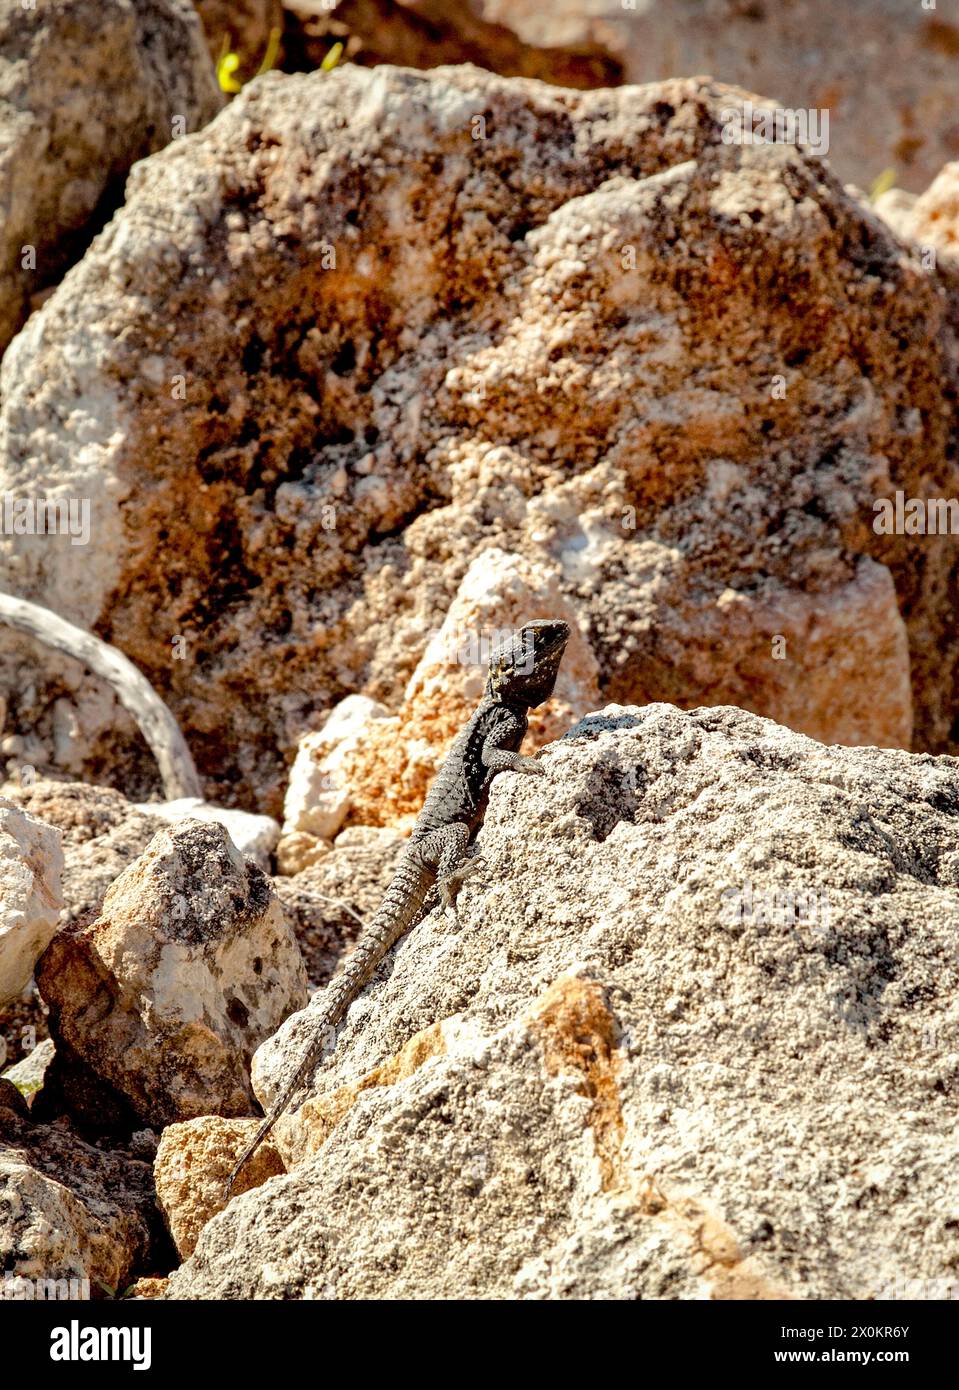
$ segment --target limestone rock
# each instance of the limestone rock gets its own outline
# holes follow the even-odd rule
[[[222,1209],[225,1184],[240,1154],[259,1124],[259,1120],[227,1120],[212,1115],[168,1126],[163,1133],[154,1165],[157,1198],[173,1240],[182,1259],[188,1258],[193,1252],[200,1232],[211,1216]],[[233,1190],[237,1195],[286,1170],[272,1142],[267,1138],[238,1175]]]
[[[60,832],[63,854],[63,907],[59,918],[61,926],[77,921],[97,909],[108,887],[143,850],[163,823],[157,818],[142,814],[113,788],[40,779],[26,785],[4,784],[0,793],[26,813]],[[12,1060],[26,1047],[28,1059],[31,1047],[47,1033],[46,1008],[34,989],[0,1011],[0,1053],[4,1034],[7,1041],[7,1056]]]
[[[330,73],[268,74],[250,84],[210,126],[135,166],[126,204],[7,354],[0,377],[0,487],[91,498],[95,544],[79,548],[40,536],[0,537],[6,583],[98,631],[153,677],[184,729],[212,796],[278,816],[297,741],[347,694],[361,694],[394,710],[472,564],[495,547],[550,571],[595,656],[604,699],[745,705],[819,738],[891,743],[948,749],[959,696],[959,648],[952,641],[957,558],[951,536],[878,536],[873,503],[889,495],[959,497],[959,473],[951,449],[953,368],[942,286],[819,158],[790,144],[725,144],[726,114],[750,94],[700,78],[594,92],[572,92],[463,67],[418,72],[346,65]],[[0,692],[10,696],[12,732],[52,740],[51,700],[62,693],[55,664],[29,653],[39,708],[29,722],[18,708],[24,648],[0,635]],[[840,648],[851,676],[838,703],[834,658]]]
[[[912,236],[912,222],[917,196],[895,186],[876,197],[872,205],[874,210],[896,233],[899,237],[905,240]]]
[[[276,853],[277,868],[279,875],[294,875],[319,862],[332,848],[332,843],[303,831],[295,831],[288,834],[281,834]]]
[[[6,1276],[35,1280],[89,1280],[89,1297],[123,1290],[134,1276],[169,1261],[169,1243],[155,1201],[150,1165],[118,1153],[101,1151],[58,1126],[35,1124],[4,1104],[0,1093],[0,1243]]]
[[[218,824],[227,830],[231,840],[241,854],[252,859],[266,872],[270,869],[272,851],[276,848],[280,833],[279,824],[270,817],[218,806],[194,797],[184,797],[172,801],[139,804],[137,810],[166,822],[176,824],[188,818]]]
[[[0,801],[0,1006],[14,998],[30,981],[36,961],[53,936],[63,902],[61,882],[63,856],[58,831],[25,814],[10,801]]]
[[[58,1088],[68,1109],[90,1129],[157,1127],[203,1114],[238,1116],[253,1113],[248,1073],[251,1051],[306,999],[306,979],[300,954],[287,918],[261,870],[240,855],[221,826],[188,820],[158,832],[142,856],[111,885],[96,920],[61,930],[36,970],[39,990],[50,1007],[50,1028],[57,1050],[42,1096]]]
[[[113,788],[77,783],[40,780],[22,787],[4,786],[4,795],[28,814],[57,829],[61,833],[64,862],[62,878],[64,903],[61,921],[65,926],[98,908],[107,890],[114,881],[144,850],[163,824],[160,818],[149,813],[150,808],[135,807]]]
[[[914,203],[908,225],[909,236],[922,245],[934,247],[938,254],[953,262],[959,262],[959,160],[945,166],[925,191]]]
[[[0,9],[0,205],[4,210],[0,248],[0,353],[29,313],[31,296],[54,283],[121,199],[123,181],[132,163],[164,145],[175,135],[196,131],[214,116],[222,103],[197,17],[187,0],[38,0],[28,7],[17,0],[1,0]]]
[[[592,714],[546,751],[544,779],[497,778],[479,843],[487,868],[464,885],[456,926],[435,911],[412,932],[349,1012],[307,1098],[273,1133],[289,1172],[237,1198],[205,1227],[193,1255],[171,1278],[168,1297],[499,1298],[873,1298],[894,1275],[940,1282],[953,1270],[957,1141],[959,834],[959,770],[954,760],[873,748],[826,747],[740,710],[653,706]],[[299,1014],[257,1052],[258,1091],[265,1104],[298,1052]]]
[[[282,831],[284,839],[296,834],[308,834],[315,840],[332,838],[341,828],[351,806],[351,788],[343,768],[359,744],[362,756],[376,720],[384,719],[387,712],[382,706],[362,696],[348,696],[334,708],[321,729],[306,735],[300,742],[291,772],[284,803],[284,821]]]
[[[672,0],[668,5],[639,0],[565,0],[545,7],[539,0],[470,0],[471,7],[485,20],[509,26],[525,44],[593,45],[621,64],[626,82],[639,83],[703,72],[771,94],[781,109],[826,111],[830,118],[827,153],[840,176],[866,187],[886,168],[895,168],[902,186],[921,191],[945,160],[956,155],[955,87],[959,32],[954,6],[933,2],[904,6],[897,0],[794,0],[786,5],[757,0]]]
[[[3,1078],[13,1084],[25,1098],[30,1098],[41,1089],[46,1071],[53,1059],[54,1047],[52,1040],[48,1038],[42,1041],[28,1053],[17,1063],[3,1071]]]

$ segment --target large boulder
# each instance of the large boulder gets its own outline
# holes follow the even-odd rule
[[[32,296],[55,282],[122,199],[123,182],[131,165],[177,136],[196,131],[214,117],[222,102],[197,15],[186,0],[0,0],[0,353],[29,313]]]
[[[289,1172],[237,1198],[206,1225],[193,1255],[170,1280],[170,1297],[499,1298],[759,1298],[870,1299],[902,1278],[940,1289],[954,1272],[959,1117],[956,923],[959,910],[959,768],[951,758],[824,746],[741,710],[650,707],[592,714],[544,754],[544,778],[497,777],[479,844],[486,867],[463,886],[457,924],[437,909],[412,932],[350,1010],[308,1095],[272,1135]],[[264,1105],[300,1054],[309,1011],[295,1016],[257,1053],[254,1075]]]
[[[139,1123],[155,1127],[205,1114],[248,1116],[256,1109],[248,1074],[252,1051],[307,999],[306,972],[288,919],[261,869],[240,855],[220,825],[185,820],[158,833],[143,854],[110,887],[95,920],[66,927],[57,934],[37,968],[37,985],[50,1010],[50,1031],[57,1047],[40,1100],[51,1110],[60,1102],[90,1130],[129,1130]]]
[[[121,1294],[137,1274],[167,1267],[172,1253],[156,1203],[151,1166],[122,1152],[107,1152],[90,1145],[59,1126],[32,1123],[0,1083],[0,1243],[7,1297],[67,1298],[98,1297]]]
[[[671,0],[668,5],[642,0],[566,0],[546,7],[538,0],[470,0],[471,7],[485,20],[507,25],[527,44],[593,45],[621,64],[626,82],[644,83],[665,77],[707,72],[724,81],[775,94],[780,108],[829,113],[829,157],[840,176],[866,188],[886,168],[895,168],[904,187],[921,190],[943,162],[959,151],[959,129],[955,116],[956,57],[959,52],[959,27],[954,6],[927,0],[905,5],[899,0],[793,0],[788,5],[759,0]]]
[[[8,800],[0,800],[0,1006],[5,1005],[28,985],[36,962],[55,932],[63,903],[61,877],[63,868],[63,855],[58,831],[26,814]]]
[[[876,498],[959,495],[959,473],[948,451],[950,367],[942,287],[818,158],[790,144],[726,144],[727,112],[748,94],[701,79],[580,94],[463,67],[416,72],[346,66],[329,73],[257,78],[207,129],[137,165],[125,206],[21,335],[0,376],[0,488],[90,498],[94,545],[74,546],[64,537],[0,536],[3,581],[106,636],[149,674],[176,712],[215,799],[277,815],[296,741],[349,692],[399,708],[405,687],[469,568],[494,548],[546,568],[594,649],[603,694],[624,702],[738,703],[827,741],[946,748],[959,696],[953,606],[956,560],[952,536],[876,534]],[[61,683],[57,665],[17,642],[0,645],[0,678],[18,728],[44,733]],[[25,693],[24,658],[37,675]]]

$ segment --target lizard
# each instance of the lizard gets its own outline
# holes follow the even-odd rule
[[[483,697],[455,739],[432,784],[383,900],[339,973],[327,984],[310,1024],[306,1051],[232,1170],[224,1190],[228,1202],[235,1179],[315,1070],[330,1036],[396,942],[425,916],[434,888],[442,905],[454,911],[460,884],[483,863],[465,855],[482,821],[493,776],[502,771],[543,774],[542,762],[518,752],[528,727],[527,711],[551,697],[570,631],[569,624],[553,618],[531,621],[491,652]]]

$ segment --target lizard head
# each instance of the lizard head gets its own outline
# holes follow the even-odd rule
[[[561,620],[541,619],[527,623],[507,641],[495,648],[490,657],[487,696],[503,703],[520,704],[530,708],[541,704],[552,695],[561,660],[570,635],[569,625]]]

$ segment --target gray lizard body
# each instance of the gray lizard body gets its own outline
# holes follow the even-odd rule
[[[543,773],[542,764],[517,752],[528,727],[527,711],[550,697],[570,631],[567,624],[558,620],[538,620],[525,625],[511,640],[491,654],[484,697],[454,742],[430,790],[386,894],[339,975],[329,983],[316,1007],[306,1052],[232,1172],[226,1187],[227,1196],[239,1171],[274,1126],[298,1090],[314,1070],[333,1031],[396,941],[425,915],[431,891],[436,885],[442,904],[453,905],[460,884],[481,862],[463,856],[482,821],[492,778],[500,771]]]

